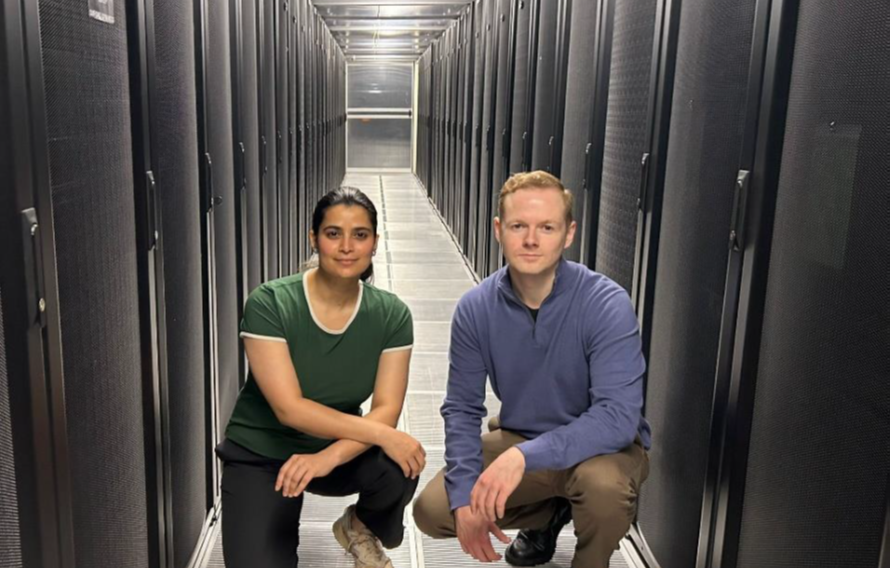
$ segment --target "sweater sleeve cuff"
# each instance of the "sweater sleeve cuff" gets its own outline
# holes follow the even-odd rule
[[[458,486],[450,486],[446,485],[447,494],[451,512],[461,507],[470,505],[471,501],[472,484],[468,487]]]
[[[525,456],[526,466],[526,471],[529,472],[546,469],[553,469],[552,460],[553,462],[553,453],[547,440],[542,436],[531,440],[521,443],[516,446]]]

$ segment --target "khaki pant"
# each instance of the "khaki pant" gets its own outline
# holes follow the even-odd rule
[[[638,438],[635,443],[619,453],[597,456],[565,470],[544,470],[526,473],[519,485],[507,501],[505,516],[496,523],[503,529],[540,529],[545,527],[555,514],[555,497],[562,497],[570,500],[577,543],[571,568],[608,568],[610,558],[629,528],[635,516],[638,491],[649,474],[649,459]],[[455,526],[444,484],[444,471],[442,469],[424,489],[414,505],[414,520],[421,531],[434,538],[452,538],[456,536]],[[482,436],[484,468],[489,466],[502,452],[526,440],[522,436],[499,428],[494,418],[489,425],[491,432]]]

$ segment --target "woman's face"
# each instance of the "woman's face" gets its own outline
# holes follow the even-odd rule
[[[372,263],[372,257],[377,245],[377,236],[373,229],[368,211],[363,206],[339,204],[327,209],[318,233],[310,235],[318,252],[319,260],[319,268],[329,274],[342,278],[359,279]]]

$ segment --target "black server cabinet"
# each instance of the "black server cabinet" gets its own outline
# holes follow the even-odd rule
[[[511,119],[510,134],[510,158],[508,176],[527,170],[530,164],[531,151],[528,126],[530,97],[534,92],[534,85],[530,75],[533,62],[537,55],[537,44],[532,41],[532,27],[536,17],[537,5],[540,0],[519,0],[515,18],[516,22],[516,35],[514,43],[514,53]]]
[[[530,170],[551,170],[554,146],[556,100],[564,94],[565,74],[558,69],[558,56],[563,53],[562,38],[557,35],[560,31],[560,19],[567,21],[567,10],[570,6],[570,0],[545,0],[540,3],[537,24],[537,57],[533,65],[534,73],[530,88],[534,93],[534,101],[530,107],[532,111],[532,127],[530,131],[532,156]],[[559,81],[563,81],[563,87],[558,86]]]
[[[287,276],[290,272],[290,227],[288,220],[291,199],[289,177],[290,172],[289,165],[289,72],[288,67],[289,53],[289,35],[290,21],[288,7],[288,0],[275,0],[275,52],[276,80],[275,84],[276,116],[275,142],[276,146],[276,175],[278,187],[278,213],[277,217],[279,252],[279,276]]]
[[[205,399],[208,389],[206,365],[202,278],[201,216],[196,96],[195,24],[193,7],[187,3],[146,2],[145,7],[148,102],[150,110],[150,154],[160,217],[160,234],[165,245],[163,249],[164,304],[158,308],[165,313],[167,325],[161,339],[166,346],[164,411],[167,415],[165,422],[165,458],[170,464],[166,482],[168,557],[168,566],[182,567],[187,564],[198,543],[209,509],[207,494],[210,484],[208,463],[212,449],[208,445],[205,418],[210,411]]]
[[[753,154],[743,161],[731,244],[743,267],[727,281],[738,286],[738,317],[727,336],[721,337],[721,355],[731,362],[717,380],[727,410],[713,426],[726,434],[716,482],[713,543],[708,558],[715,567],[814,565],[846,567],[887,566],[888,444],[890,405],[886,380],[890,366],[887,348],[888,297],[886,287],[890,251],[883,235],[890,219],[887,207],[890,165],[886,60],[890,49],[886,29],[890,19],[890,6],[883,2],[865,2],[852,12],[839,5],[783,1],[758,4],[758,11],[769,11],[765,70],[758,126],[745,132],[756,139]],[[722,348],[729,342],[735,346],[728,354]]]
[[[0,190],[0,457],[0,482],[5,496],[0,505],[0,549],[4,550],[4,562],[11,567],[50,566],[73,567],[75,540],[64,399],[58,394],[64,392],[59,294],[55,255],[56,247],[49,168],[48,137],[37,3],[31,2],[6,2],[0,11],[0,121],[5,126],[0,133],[0,177],[6,181]]]
[[[262,239],[260,185],[261,174],[260,109],[258,9],[257,0],[231,0],[231,12],[233,124],[236,190],[239,197],[237,203],[239,208],[237,241],[240,258],[239,267],[239,305],[243,305],[248,294],[262,282]]]
[[[207,430],[208,444],[211,449],[220,441],[237,397],[241,382],[239,376],[242,354],[238,333],[237,253],[235,239],[236,226],[234,164],[234,142],[232,126],[231,72],[229,6],[210,8],[203,0],[196,3],[197,93],[198,154],[201,166],[200,178],[203,238],[205,301],[205,325],[211,387],[205,403],[211,410]],[[208,469],[213,472],[213,481],[207,489],[210,506],[217,500],[220,471],[211,450],[208,460]]]
[[[469,214],[466,245],[463,252],[478,275],[481,271],[475,261],[478,237],[478,227],[484,220],[480,218],[478,207],[478,198],[481,181],[482,148],[484,136],[483,117],[483,107],[485,79],[488,68],[486,56],[486,47],[489,40],[489,34],[485,31],[488,19],[486,15],[489,4],[496,0],[477,0],[474,6],[474,18],[475,72],[473,102],[472,149],[471,170],[467,206]]]
[[[646,415],[659,439],[649,454],[654,466],[640,502],[639,525],[651,550],[662,568],[694,566],[697,555],[701,509],[704,496],[716,366],[729,250],[727,244],[734,192],[746,121],[747,85],[749,80],[756,0],[706,2],[686,0],[681,7],[672,108],[663,190],[657,276],[654,280],[651,316],[644,320],[649,347]]]
[[[593,138],[594,132],[593,121],[595,112],[602,112],[605,106],[597,100],[597,93],[602,90],[602,83],[608,83],[608,77],[597,71],[602,68],[603,54],[601,48],[605,31],[602,23],[607,4],[605,0],[593,2],[574,2],[572,6],[571,29],[567,51],[566,95],[564,105],[563,135],[559,163],[559,176],[564,185],[572,192],[575,199],[573,214],[577,227],[573,244],[566,253],[566,258],[586,264],[586,258],[581,258],[585,232],[589,230],[588,213],[593,204],[588,200],[588,193],[586,185],[587,169],[594,143]]]
[[[653,50],[658,2],[654,0],[645,0],[638,2],[615,2],[612,37],[608,105],[603,152],[601,178],[589,182],[597,185],[592,192],[600,194],[600,201],[595,269],[620,284],[629,292],[633,289],[638,211],[638,202],[643,176],[643,155],[648,152],[650,122],[649,117]]]
[[[457,238],[462,250],[466,250],[467,232],[469,213],[468,201],[467,197],[470,185],[473,147],[473,123],[475,67],[475,51],[476,43],[474,38],[475,28],[472,6],[464,13],[462,25],[463,29],[462,74],[464,78],[462,85],[462,106],[460,118],[462,124],[460,136],[461,140],[461,175],[458,182],[457,208],[458,207],[456,222],[452,229]]]
[[[161,552],[159,547],[158,472],[154,458],[155,413],[147,415],[143,387],[151,394],[158,373],[156,348],[150,332],[156,323],[147,312],[156,300],[150,288],[157,284],[149,270],[156,253],[152,221],[144,205],[148,180],[134,181],[134,141],[132,132],[127,31],[128,18],[134,17],[123,3],[116,3],[114,12],[100,21],[69,2],[43,1],[39,7],[49,154],[49,163],[62,341],[64,345],[64,396],[73,504],[74,546],[77,566],[149,566]]]
[[[511,0],[498,0],[497,66],[499,70],[496,85],[496,102],[494,110],[494,125],[492,131],[492,179],[487,196],[488,224],[489,229],[486,274],[491,274],[502,266],[502,256],[500,246],[493,231],[493,218],[498,215],[497,207],[500,190],[506,180],[506,171],[509,163],[508,124],[511,120],[513,68],[513,39],[515,35],[515,2]]]
[[[476,244],[475,251],[470,250],[476,274],[483,278],[487,276],[489,243],[491,237],[490,192],[494,159],[493,148],[495,108],[497,101],[498,55],[499,0],[490,0],[485,7],[484,32],[486,36],[484,54],[486,62],[486,71],[483,78],[482,119],[480,126],[481,143],[480,152],[480,175],[475,201],[471,201],[471,206],[477,207]]]
[[[279,220],[278,149],[277,135],[278,131],[277,106],[277,52],[275,39],[276,33],[276,0],[257,0],[259,27],[258,25],[259,40],[258,44],[260,65],[259,69],[261,98],[261,157],[263,178],[261,196],[262,208],[264,281],[276,279],[280,274]]]

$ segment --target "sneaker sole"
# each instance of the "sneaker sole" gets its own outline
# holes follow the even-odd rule
[[[349,547],[349,540],[346,534],[341,522],[339,520],[335,522],[332,528],[334,536],[337,541],[346,552],[350,554]]]

